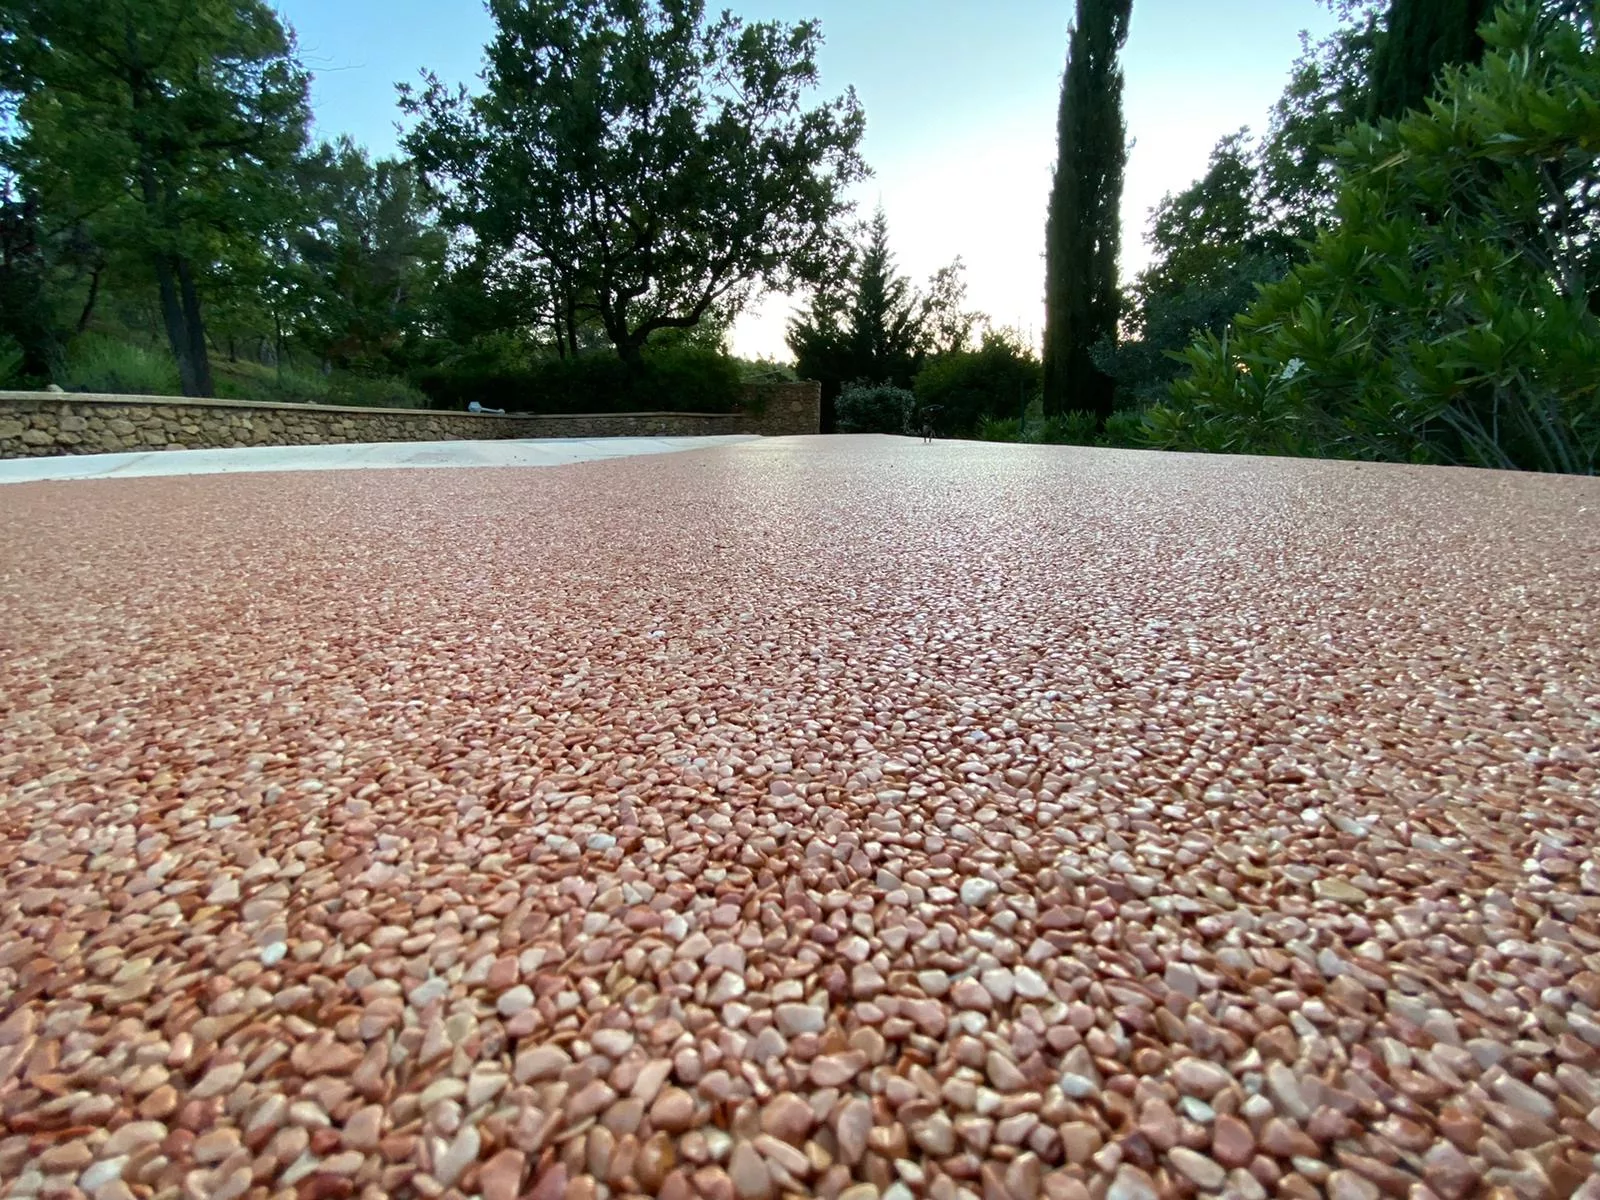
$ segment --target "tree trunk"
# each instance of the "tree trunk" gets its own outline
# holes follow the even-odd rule
[[[177,365],[182,395],[196,397],[203,395],[193,364],[190,339],[185,323],[184,310],[180,301],[174,260],[166,254],[156,254],[154,261],[162,316],[171,349]]]
[[[619,357],[627,368],[630,375],[638,376],[643,370],[642,341],[636,341],[632,335],[625,334],[615,339],[616,349]]]
[[[100,290],[103,273],[105,269],[103,265],[96,265],[92,271],[89,292],[79,316],[76,327],[76,332],[80,334],[86,331],[95,308]]]
[[[1388,9],[1384,34],[1372,58],[1367,119],[1403,116],[1408,109],[1421,108],[1432,92],[1444,67],[1478,62],[1485,48],[1477,32],[1492,6],[1485,0],[1393,0]]]
[[[162,317],[178,370],[182,394],[191,397],[210,396],[209,370],[205,360],[203,331],[191,330],[188,319],[191,307],[180,291],[192,296],[192,283],[184,283],[188,278],[188,267],[177,254],[159,249],[153,256]],[[150,217],[159,224],[162,219],[161,193],[153,166],[146,162],[141,165],[140,178],[143,202]],[[197,339],[200,350],[198,366],[194,350]],[[192,306],[193,315],[198,319],[198,305],[196,301]],[[139,108],[137,88],[135,89],[135,110]]]
[[[560,299],[552,299],[551,328],[554,337],[558,358],[564,360],[568,357],[568,350],[563,326],[562,313],[562,305]]]
[[[177,261],[177,270],[186,327],[197,384],[201,390],[193,394],[204,397],[212,397],[214,393],[208,350],[198,295],[194,284],[192,271],[187,258],[179,257]]]

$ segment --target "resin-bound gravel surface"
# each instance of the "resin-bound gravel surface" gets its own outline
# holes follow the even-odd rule
[[[1600,483],[1512,474],[863,439],[798,439],[555,469],[293,474],[11,485],[0,496],[0,1194],[127,1197],[621,1197],[1138,1200],[1183,1197],[1600,1197]]]

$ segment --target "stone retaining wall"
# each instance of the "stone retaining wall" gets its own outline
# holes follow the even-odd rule
[[[730,414],[642,413],[575,415],[495,416],[428,410],[388,409],[66,393],[0,392],[0,458],[154,450],[401,441],[481,440],[631,436],[707,436],[747,433],[775,436],[821,431],[820,385],[813,383],[748,384],[744,409]]]

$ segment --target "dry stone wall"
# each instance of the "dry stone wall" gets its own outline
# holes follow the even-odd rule
[[[709,436],[746,433],[773,436],[820,432],[820,386],[814,383],[749,384],[743,410],[723,415],[663,412],[578,415],[495,416],[427,410],[385,409],[148,397],[0,391],[0,458],[158,450],[401,441],[481,440],[634,436]]]

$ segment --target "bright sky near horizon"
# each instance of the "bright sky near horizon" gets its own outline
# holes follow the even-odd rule
[[[868,115],[864,154],[875,173],[856,193],[864,214],[882,202],[899,266],[919,282],[959,255],[966,261],[970,305],[1036,339],[1042,326],[1044,220],[1055,152],[1055,119],[1073,0],[732,0],[727,4],[749,20],[820,18],[826,43],[820,59],[822,95],[854,85]],[[1147,259],[1142,237],[1152,205],[1199,176],[1217,139],[1244,125],[1261,130],[1287,79],[1302,29],[1317,35],[1333,28],[1333,17],[1316,0],[1137,0],[1126,50],[1125,115],[1132,144],[1124,194],[1123,273],[1132,276]],[[475,82],[493,26],[480,0],[279,0],[280,10],[297,32],[303,59],[314,74],[312,97],[317,137],[349,134],[377,155],[393,153],[397,141],[394,85],[429,67],[448,83]],[[782,335],[794,301],[777,295],[745,315],[733,330],[735,352],[788,358]]]

